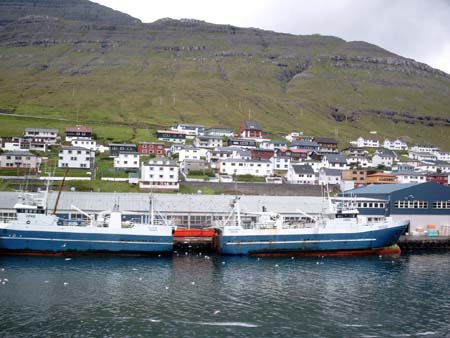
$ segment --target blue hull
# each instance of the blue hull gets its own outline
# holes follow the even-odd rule
[[[96,234],[65,232],[29,231],[13,231],[4,229],[0,231],[0,251],[7,252],[25,252],[58,253],[130,253],[146,254],[172,252],[173,247],[173,236],[131,235],[109,234]]]
[[[220,234],[217,237],[216,247],[220,254],[233,255],[246,255],[269,254],[323,252],[360,251],[384,248],[396,244],[405,229],[405,224],[401,226],[359,233],[326,234],[292,235],[264,235],[242,236],[224,236]]]

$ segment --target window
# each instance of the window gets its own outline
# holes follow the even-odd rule
[[[433,204],[433,209],[450,209],[450,200],[446,201],[434,201]]]
[[[399,200],[394,202],[394,207],[396,208],[405,209],[427,209],[428,207],[428,202],[424,201],[410,200]]]

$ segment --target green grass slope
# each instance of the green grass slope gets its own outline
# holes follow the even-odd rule
[[[151,24],[143,24],[91,3],[79,0],[83,6],[89,6],[85,13],[96,13],[101,10],[107,20],[95,21],[92,15],[64,16],[52,11],[53,16],[43,16],[43,8],[31,16],[24,2],[22,12],[10,4],[15,1],[0,2],[0,25],[0,108],[3,112],[24,115],[28,117],[0,116],[0,134],[17,135],[22,126],[64,126],[78,122],[92,125],[101,138],[122,141],[134,141],[151,138],[152,130],[178,122],[214,125],[219,123],[237,129],[241,120],[250,118],[261,122],[265,130],[277,137],[293,130],[310,134],[335,137],[342,141],[347,141],[376,129],[380,138],[407,136],[413,141],[431,142],[449,150],[450,112],[450,76],[421,63],[406,59],[364,42],[348,42],[334,37],[318,36],[300,36],[222,25],[215,25],[193,20],[160,20]],[[74,0],[66,4],[65,13],[78,3]],[[5,14],[11,6],[15,8],[14,16]],[[47,7],[55,0],[45,0]]]

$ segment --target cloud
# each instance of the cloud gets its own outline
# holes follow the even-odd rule
[[[254,27],[295,34],[313,34],[332,35],[348,40],[360,40],[370,42],[397,54],[423,62],[450,73],[450,0],[423,1],[419,0],[310,0],[231,0],[223,1],[197,0],[186,1],[182,0],[149,1],[133,0],[98,0],[98,2],[136,17],[145,22],[151,22],[163,17],[182,18],[193,18],[215,23],[230,24],[243,27]]]

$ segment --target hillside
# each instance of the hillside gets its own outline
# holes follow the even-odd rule
[[[136,141],[148,137],[154,128],[178,122],[199,123],[210,125],[223,124],[237,129],[240,121],[249,117],[261,122],[264,129],[278,137],[286,132],[295,130],[322,136],[332,136],[344,141],[377,129],[380,138],[406,136],[415,141],[433,142],[449,150],[450,112],[450,75],[413,60],[404,58],[365,42],[347,42],[339,38],[319,35],[301,36],[212,24],[200,21],[163,19],[147,25],[129,16],[85,0],[58,1],[54,0],[7,0],[0,2],[0,106],[1,112],[52,118],[45,121],[2,116],[1,134],[14,134],[26,124],[61,126],[78,121],[91,123],[101,137],[125,141]],[[53,118],[70,120],[59,122]]]

